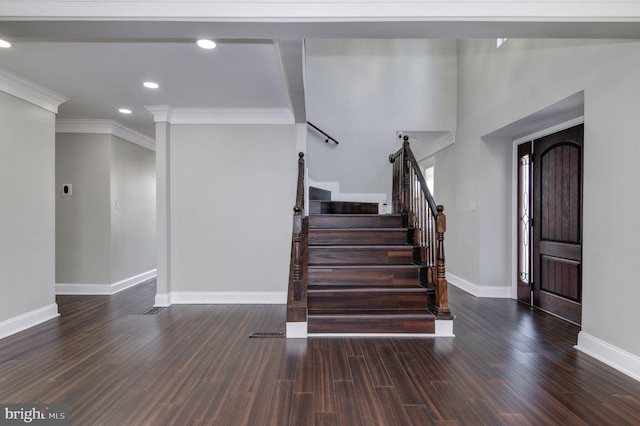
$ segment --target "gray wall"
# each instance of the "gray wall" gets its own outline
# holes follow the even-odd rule
[[[292,224],[292,208],[294,204],[297,170],[296,125],[174,125],[170,129],[171,146],[170,151],[170,292],[287,292]]]
[[[446,242],[448,271],[479,286],[510,286],[513,272],[511,268],[511,166],[512,140],[482,140],[484,136],[579,92],[584,90],[585,142],[584,189],[583,304],[583,332],[639,356],[640,340],[636,338],[640,323],[640,317],[634,314],[640,294],[633,266],[639,232],[634,217],[640,208],[633,164],[640,153],[636,124],[640,103],[640,41],[519,40],[512,39],[496,50],[495,40],[468,40],[459,42],[458,130],[455,144],[440,152],[435,159],[439,201],[446,205],[448,224]],[[477,202],[477,211],[472,213],[469,205]]]
[[[155,269],[155,156],[154,152],[114,136],[106,134],[72,134],[58,133],[56,140],[56,282],[67,284],[112,284]],[[63,196],[61,190],[64,183],[73,184],[73,196]]]
[[[54,154],[55,114],[0,91],[0,309],[0,322],[55,304],[55,260],[54,255],[55,247]]]
[[[455,40],[353,40],[306,40],[306,87],[308,119],[340,141],[341,145],[328,144],[314,131],[309,131],[308,152],[309,177],[316,181],[339,181],[341,192],[362,193],[391,193],[391,169],[387,157],[402,145],[396,139],[395,131],[454,131],[456,126],[457,54]]]
[[[66,134],[58,133],[56,137],[56,283],[108,284],[112,283],[110,261],[111,254],[110,207],[110,145],[112,136],[105,134]],[[72,184],[73,196],[63,196],[62,184]]]
[[[116,282],[156,268],[156,192],[155,153],[147,149],[114,136],[112,136],[111,147],[111,192],[110,196],[111,220],[111,283]],[[120,208],[115,208],[117,200]]]

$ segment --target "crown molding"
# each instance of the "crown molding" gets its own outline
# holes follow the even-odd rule
[[[295,124],[294,116],[288,108],[173,108],[167,105],[161,105],[157,106],[144,106],[148,111],[152,113],[155,122],[167,122],[171,124]]]
[[[25,101],[33,104],[44,109],[57,114],[59,105],[69,99],[53,91],[8,71],[0,68],[0,90]]]
[[[150,106],[144,106],[144,108],[148,110],[154,117],[154,122],[169,122],[169,120],[172,109],[169,105],[154,105]]]
[[[419,152],[415,152],[415,157],[420,161],[421,161],[435,154],[439,151],[447,147],[455,142],[456,136],[456,132],[452,131],[442,136],[431,143],[424,149]]]
[[[74,133],[97,134],[109,134],[153,151],[155,151],[155,140],[148,137],[121,125],[113,120],[89,119],[60,119],[56,121],[56,133]]]
[[[158,0],[106,0],[102,1],[88,0],[63,1],[57,0],[3,0],[0,6],[0,15],[5,19],[37,18],[42,19],[108,19],[113,20],[146,19],[200,21],[212,20],[257,22],[270,20],[289,21],[314,21],[335,22],[348,20],[352,22],[371,20],[456,21],[522,21],[526,20],[539,21],[585,21],[604,20],[616,22],[628,22],[637,20],[640,16],[640,2],[627,0],[590,0],[586,1],[566,0],[497,0],[489,1],[467,0],[452,0],[396,1],[386,0],[370,1],[354,0],[337,2],[333,0],[298,0],[294,2],[281,0],[223,1],[216,0],[202,1],[186,0],[180,1]]]

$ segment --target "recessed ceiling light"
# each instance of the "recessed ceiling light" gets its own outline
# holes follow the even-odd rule
[[[130,114],[133,112],[129,109],[125,108],[120,108],[118,111],[123,114]]]
[[[10,43],[7,41],[0,39],[0,48],[7,48],[11,47],[11,43]]]
[[[148,81],[147,81],[143,83],[143,86],[147,88],[154,89],[155,89],[159,88],[159,84],[154,82]]]
[[[214,41],[207,39],[201,39],[197,41],[197,45],[202,48],[205,49],[213,49],[216,47],[216,43]]]

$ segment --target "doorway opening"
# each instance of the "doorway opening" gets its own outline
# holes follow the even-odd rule
[[[582,218],[584,125],[580,124],[554,133],[517,144],[517,271],[516,284],[518,300],[579,325],[581,321],[582,279]]]

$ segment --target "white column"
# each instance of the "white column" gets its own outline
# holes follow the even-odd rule
[[[170,125],[167,121],[156,122],[156,147],[157,211],[157,291],[155,299],[155,306],[167,306],[171,305],[171,288],[170,273],[171,257],[170,230],[171,228],[170,207]]]

